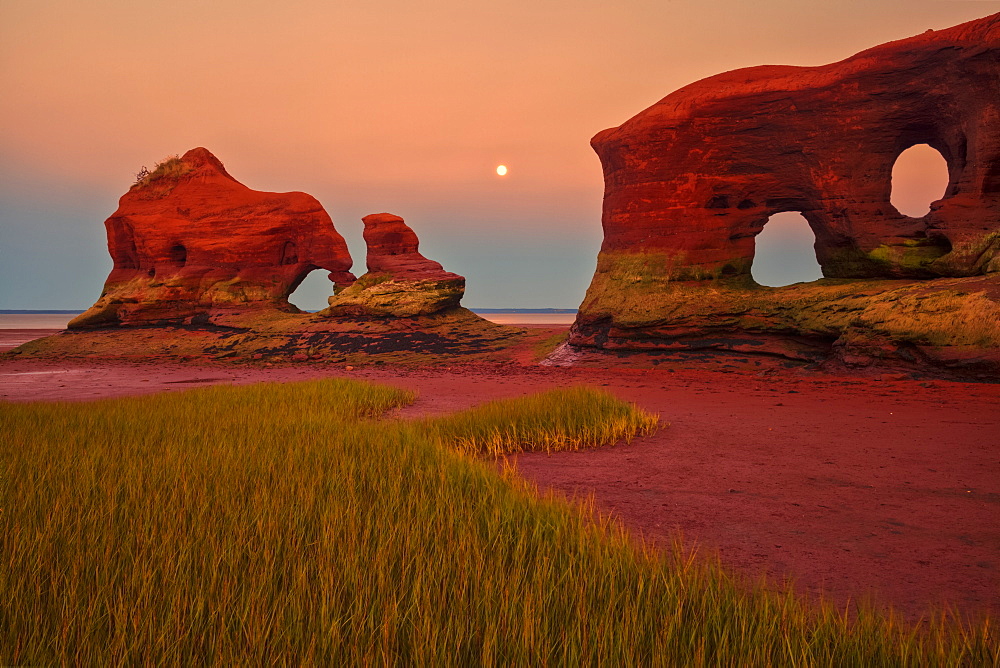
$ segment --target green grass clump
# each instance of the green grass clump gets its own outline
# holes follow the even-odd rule
[[[152,171],[147,171],[145,167],[137,175],[133,187],[144,187],[164,179],[176,179],[191,172],[192,168],[189,164],[185,162],[177,155],[172,155],[157,163]]]
[[[450,448],[463,438],[467,451],[491,451],[501,430],[505,447],[544,446],[558,437],[593,446],[620,437],[597,423],[632,413],[637,430],[650,427],[652,419],[605,396],[580,390],[482,407],[465,414],[423,421],[379,420],[382,412],[413,400],[406,391],[353,382],[328,380],[296,384],[223,387],[87,403],[0,404],[0,664],[24,665],[542,665],[988,665],[999,658],[989,627],[936,622],[920,632],[870,612],[850,618],[827,607],[809,607],[793,596],[740,586],[711,562],[686,553],[648,549],[589,505],[541,495],[514,474]]]
[[[426,421],[428,431],[442,441],[464,452],[492,456],[527,451],[546,451],[577,450],[622,441],[629,441],[637,435],[646,435],[655,430],[659,418],[638,410],[607,393],[584,387],[576,387],[506,400],[489,402],[460,413]]]
[[[557,349],[562,344],[568,340],[568,331],[561,331],[543,339],[534,345],[532,350],[535,361],[541,361]]]

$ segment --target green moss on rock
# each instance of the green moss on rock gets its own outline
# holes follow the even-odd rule
[[[929,266],[948,251],[938,246],[925,244],[920,240],[908,240],[901,245],[882,245],[868,253],[868,258],[881,267],[883,272],[890,275],[897,274],[901,271],[907,275],[918,275],[924,270],[930,275]]]
[[[330,298],[328,308],[320,312],[321,316],[330,317],[337,316],[412,317],[431,314],[457,307],[464,293],[464,279],[400,279],[388,274],[366,274],[351,286]]]
[[[574,343],[585,343],[579,332],[597,330],[616,333],[620,338],[710,337],[719,332],[816,337],[833,340],[865,332],[894,341],[933,346],[970,346],[980,348],[1000,347],[1000,279],[979,277],[928,280],[824,279],[777,288],[763,287],[742,276],[708,281],[673,281],[655,274],[662,260],[651,253],[647,256],[602,254],[595,276],[581,307]]]

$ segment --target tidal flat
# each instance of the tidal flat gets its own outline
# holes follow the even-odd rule
[[[338,370],[388,382],[395,388],[338,380],[197,389],[99,401],[4,404],[4,597],[10,604],[0,643],[5,663],[121,662],[156,655],[165,663],[257,661],[301,662],[356,661],[475,663],[535,662],[704,663],[926,664],[996,661],[998,649],[987,622],[967,620],[953,600],[954,617],[916,624],[879,606],[838,605],[836,590],[825,604],[773,579],[765,583],[732,566],[730,548],[694,554],[662,520],[685,517],[684,504],[653,497],[671,489],[713,514],[716,531],[683,533],[704,546],[717,534],[743,540],[719,499],[745,505],[745,533],[781,529],[816,548],[801,564],[822,558],[837,512],[818,520],[815,509],[771,520],[754,505],[771,496],[753,480],[728,489],[690,475],[697,469],[682,451],[691,438],[701,441],[702,456],[712,461],[727,444],[700,440],[693,409],[719,403],[721,385],[680,372],[618,371],[614,395],[648,397],[635,407],[604,394],[582,390],[469,412],[485,399],[515,398],[560,385],[602,384],[593,369],[526,371],[498,368],[434,370]],[[154,378],[174,388],[249,381],[238,368],[122,364],[115,374],[148,386]],[[24,379],[19,398],[42,386],[65,391],[66,374],[37,362],[29,373],[4,362],[4,380]],[[788,379],[774,408],[751,407],[739,418],[779,416],[811,382]],[[509,450],[552,450],[552,442],[576,443],[563,453],[519,454],[504,467],[475,453],[489,440],[495,456]],[[875,417],[894,400],[900,381],[880,381],[884,394],[864,397]],[[643,409],[656,384],[673,387],[666,412]],[[302,368],[258,369],[254,380],[287,380],[305,375]],[[112,378],[96,366],[74,371],[96,386]],[[971,401],[997,401],[991,385],[970,386]],[[638,503],[660,520],[660,527],[636,524]],[[747,459],[760,444],[750,419],[745,432]],[[851,385],[830,380],[825,394],[854,395]],[[777,389],[761,379],[751,395],[774,398]],[[897,561],[927,527],[899,540]],[[738,470],[706,466],[730,484]],[[989,503],[982,487],[959,503]],[[844,484],[810,481],[843,496]],[[851,553],[836,550],[827,564],[851,560]],[[787,484],[798,494],[804,489],[786,470]],[[813,524],[813,536],[796,533],[801,522]],[[589,475],[579,471],[584,460],[596,463]],[[941,387],[913,385],[938,395]],[[897,473],[895,486],[913,483]],[[605,429],[624,420],[626,431]],[[822,452],[822,442],[800,449]],[[964,428],[951,426],[954,443]]]

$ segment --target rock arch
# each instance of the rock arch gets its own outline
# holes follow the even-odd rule
[[[114,267],[105,284],[103,294],[93,307],[70,323],[71,328],[182,322],[216,313],[262,309],[295,310],[286,298],[309,272],[319,267],[328,270],[330,279],[346,286],[354,281],[349,250],[318,200],[302,192],[278,193],[255,191],[235,180],[214,155],[204,148],[194,148],[178,159],[183,168],[153,182],[138,182],[121,198],[118,209],[105,223]]]
[[[776,212],[802,210],[817,234],[817,250],[825,275],[833,277],[917,277],[977,275],[982,269],[979,254],[927,252],[926,239],[945,237],[952,248],[974,246],[995,230],[1000,204],[991,191],[996,177],[976,180],[1000,158],[996,100],[1000,95],[1000,14],[973,22],[876,47],[840,62],[820,67],[764,66],[747,68],[717,75],[682,88],[620,126],[599,133],[591,142],[601,159],[605,177],[604,224],[606,254],[658,251],[672,255],[674,279],[700,279],[720,275],[727,265],[747,272],[754,228]],[[919,222],[899,214],[889,205],[892,165],[903,149],[924,142],[938,150],[949,165],[950,183],[941,205]]]
[[[598,133],[590,142],[601,160],[605,183],[602,221],[604,236],[596,271],[569,339],[575,345],[631,349],[685,346],[749,346],[754,350],[787,349],[791,336],[812,346],[829,354],[831,343],[854,328],[881,321],[861,316],[864,299],[842,303],[855,279],[860,293],[885,292],[884,309],[906,297],[914,304],[931,291],[979,290],[991,301],[1000,290],[1000,206],[1000,13],[971,22],[871,48],[837,63],[817,67],[761,66],[729,71],[685,86],[618,126]],[[821,281],[809,287],[759,288],[750,277],[755,238],[772,215],[799,210],[815,234],[815,251],[824,276],[838,281]],[[901,215],[890,202],[893,165],[903,150],[924,143],[940,152],[948,167],[948,187],[924,217]],[[920,293],[889,293],[911,281],[926,281]],[[760,338],[748,344],[747,332],[760,332]],[[925,315],[918,306],[910,306],[918,320]],[[933,283],[964,279],[965,283]]]

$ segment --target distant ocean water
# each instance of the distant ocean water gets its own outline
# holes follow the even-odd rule
[[[567,310],[515,309],[508,310],[494,309],[475,310],[483,318],[499,324],[552,325],[571,325],[576,316],[576,312]],[[22,312],[0,311],[0,329],[64,329],[69,321],[81,312],[78,311],[48,311]]]
[[[0,329],[65,329],[66,324],[81,312],[27,312],[13,313],[0,311]]]
[[[576,317],[576,313],[534,313],[512,312],[498,312],[477,313],[483,318],[498,324],[548,325],[569,325],[573,323]]]

